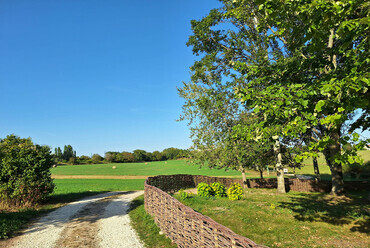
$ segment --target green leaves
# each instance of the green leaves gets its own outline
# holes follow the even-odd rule
[[[53,191],[54,185],[51,178],[50,169],[53,163],[50,147],[35,145],[30,138],[26,139],[23,139],[13,135],[9,135],[4,139],[0,141],[0,199],[6,204],[10,206],[27,206],[32,207],[37,203],[44,199],[47,195]]]
[[[325,101],[323,100],[319,100],[315,107],[315,111],[317,112],[321,112],[322,111],[322,107],[325,105]]]

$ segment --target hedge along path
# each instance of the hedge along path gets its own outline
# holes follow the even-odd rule
[[[81,247],[91,248],[100,247],[112,247],[143,248],[135,232],[130,225],[130,220],[127,214],[130,201],[143,193],[143,191],[136,192],[110,192],[87,198],[71,203],[52,212],[36,221],[31,227],[24,231],[17,237],[0,243],[0,247],[23,248],[37,247],[39,248],[62,247],[74,248]]]

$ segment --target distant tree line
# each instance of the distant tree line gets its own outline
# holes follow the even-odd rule
[[[184,149],[180,149],[171,147],[163,150],[162,152],[159,151],[149,152],[139,149],[134,150],[133,153],[124,151],[122,152],[114,152],[110,151],[105,153],[105,161],[111,163],[137,162],[148,161],[160,161],[177,159],[188,158],[191,156],[189,150]]]
[[[76,156],[76,152],[71,145],[66,145],[63,150],[59,147],[55,148],[54,159],[55,163],[80,164],[88,164],[111,163],[119,163],[136,162],[157,161],[161,161],[177,159],[190,158],[190,151],[186,149],[182,149],[174,148],[173,147],[164,149],[162,152],[158,151],[150,152],[144,151],[146,150],[137,149],[132,152],[125,151],[121,152],[109,151],[105,153],[104,157],[98,154],[94,154],[90,157],[85,155],[80,156]]]
[[[76,152],[71,145],[65,145],[63,151],[62,150],[60,147],[55,148],[54,159],[54,160],[56,163],[61,162],[66,162],[72,164],[74,164],[76,160]]]

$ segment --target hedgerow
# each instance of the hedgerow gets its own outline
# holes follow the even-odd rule
[[[53,163],[53,158],[51,154],[50,147],[34,144],[30,138],[24,139],[13,135],[9,135],[4,139],[0,139],[0,198],[2,205],[13,207],[28,207],[33,206],[42,200],[53,191],[54,185],[51,176],[50,169]]]

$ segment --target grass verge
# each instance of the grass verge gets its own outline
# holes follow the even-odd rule
[[[131,220],[131,225],[136,231],[141,240],[145,245],[146,247],[151,248],[161,248],[166,247],[170,248],[172,247],[174,248],[178,246],[172,244],[171,240],[164,235],[159,234],[160,230],[155,223],[153,218],[148,214],[146,212],[144,208],[144,196],[141,196],[135,199],[134,199],[131,205],[131,209],[129,213]]]

